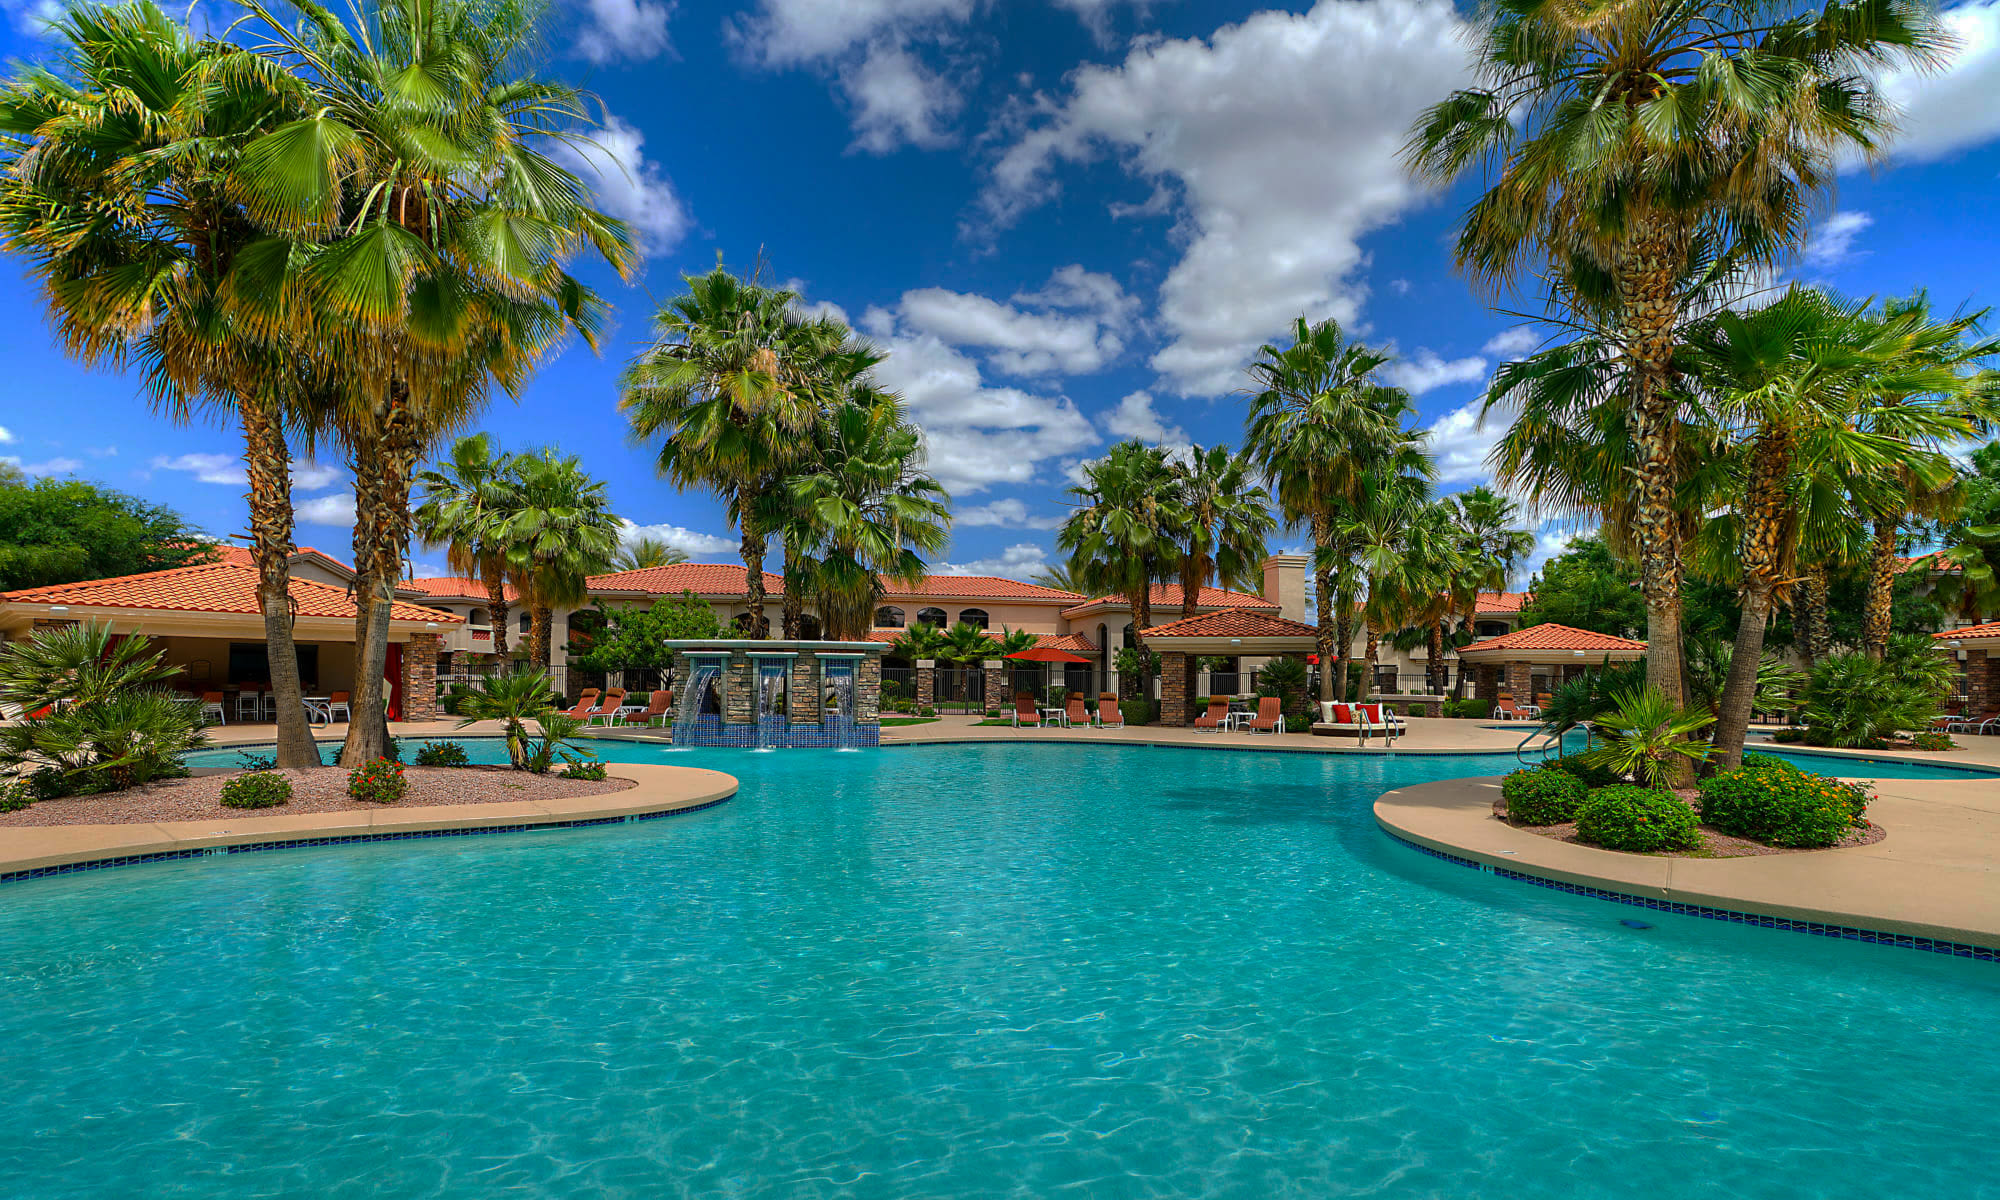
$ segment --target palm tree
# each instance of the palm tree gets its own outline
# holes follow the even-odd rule
[[[1139,651],[1139,697],[1151,698],[1150,660],[1141,632],[1151,626],[1151,585],[1162,576],[1170,552],[1168,506],[1172,479],[1165,450],[1134,440],[1114,445],[1105,458],[1085,467],[1086,483],[1068,490],[1080,505],[1057,530],[1057,546],[1070,555],[1069,572],[1091,590],[1123,594],[1131,608],[1134,644]]]
[[[1680,703],[1683,516],[1679,500],[1678,413],[1670,372],[1677,331],[1690,317],[1683,279],[1705,252],[1739,264],[1771,263],[1804,241],[1815,202],[1831,184],[1840,151],[1878,152],[1893,116],[1873,81],[1889,63],[1935,65],[1947,44],[1934,9],[1872,2],[1772,6],[1743,0],[1638,0],[1610,9],[1537,0],[1499,0],[1476,24],[1475,86],[1455,92],[1419,119],[1404,154],[1417,176],[1441,186],[1480,170],[1490,185],[1465,214],[1456,249],[1459,266],[1481,284],[1502,285],[1530,271],[1569,281],[1616,313],[1616,354],[1625,361],[1623,405],[1635,448],[1633,522],[1648,612],[1648,680],[1673,704]]]
[[[1041,568],[1030,575],[1030,582],[1047,588],[1084,595],[1084,585],[1074,577],[1067,564],[1055,563]]]
[[[1301,317],[1295,324],[1293,345],[1283,349],[1266,344],[1249,370],[1255,386],[1246,425],[1245,454],[1270,483],[1285,522],[1309,527],[1313,541],[1322,701],[1335,699],[1336,680],[1345,693],[1345,659],[1352,641],[1356,578],[1351,568],[1352,547],[1337,536],[1339,521],[1360,502],[1362,481],[1370,470],[1386,463],[1395,475],[1421,463],[1420,437],[1402,427],[1404,417],[1415,412],[1405,392],[1376,382],[1375,374],[1392,356],[1346,340],[1333,319],[1310,325]]]
[[[825,335],[802,330],[794,293],[742,280],[719,266],[706,275],[683,277],[689,291],[663,305],[655,315],[656,341],[634,359],[625,372],[620,403],[636,440],[660,439],[656,468],[678,489],[707,488],[723,498],[739,529],[751,638],[768,637],[763,576],[767,532],[759,523],[764,495],[778,488],[820,416],[816,397],[805,384],[810,368],[823,360]]]
[[[1356,566],[1366,588],[1361,604],[1365,643],[1362,695],[1375,689],[1382,632],[1412,623],[1412,598],[1418,594],[1422,585],[1411,586],[1412,561],[1411,522],[1424,505],[1427,489],[1421,477],[1399,474],[1373,480],[1363,489],[1359,503],[1341,515],[1336,532],[1342,542],[1353,547]],[[1344,685],[1338,698],[1346,699]]]
[[[1519,516],[1516,502],[1482,484],[1453,496],[1454,524],[1459,533],[1462,568],[1453,574],[1450,589],[1460,621],[1460,634],[1469,641],[1476,619],[1478,598],[1483,591],[1505,592],[1520,561],[1533,551],[1535,535],[1514,525]],[[1454,697],[1462,700],[1466,677],[1462,669],[1454,687]]]
[[[578,458],[544,450],[517,455],[513,463],[519,479],[519,507],[503,525],[509,573],[531,614],[528,660],[543,671],[549,670],[553,608],[579,606],[587,597],[587,576],[607,570],[616,552],[622,524],[607,508],[606,485],[583,474]]]
[[[907,660],[913,664],[920,660],[934,661],[944,656],[947,643],[943,633],[935,625],[921,622],[906,629],[891,646],[890,653]]]
[[[650,537],[642,537],[621,548],[614,565],[618,571],[629,571],[678,565],[689,562],[689,556],[684,552],[658,539]]]
[[[1231,454],[1227,446],[1194,447],[1185,460],[1177,459],[1170,464],[1171,494],[1168,509],[1169,534],[1175,543],[1182,596],[1181,617],[1195,616],[1200,589],[1214,578],[1224,588],[1240,587],[1256,573],[1267,553],[1267,536],[1277,527],[1266,491],[1250,482],[1251,466],[1245,457]]]
[[[305,394],[324,382],[300,348],[313,346],[308,315],[293,326],[244,319],[231,300],[270,290],[278,273],[268,255],[249,253],[260,233],[241,201],[239,182],[247,145],[311,110],[300,84],[276,65],[226,41],[199,39],[149,0],[113,6],[78,4],[48,26],[60,68],[26,67],[0,93],[0,231],[42,286],[58,336],[69,352],[88,365],[138,366],[152,401],[179,422],[204,412],[234,419],[242,428],[249,497],[250,543],[278,713],[276,763],[290,769],[322,765],[306,720],[291,626],[289,564],[293,543],[288,434],[304,433]]]
[[[502,531],[519,504],[519,486],[509,453],[496,450],[489,435],[482,433],[457,440],[445,461],[416,477],[424,499],[412,515],[417,536],[428,545],[444,545],[451,569],[480,581],[487,593],[494,653],[504,660],[508,651],[510,605],[506,597],[506,545]]]

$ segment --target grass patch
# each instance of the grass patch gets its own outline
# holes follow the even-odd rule
[[[933,717],[884,717],[879,719],[882,727],[892,727],[916,725],[936,722],[939,718]]]

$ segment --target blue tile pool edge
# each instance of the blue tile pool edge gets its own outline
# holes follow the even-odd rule
[[[2000,949],[1953,941],[1886,932],[1824,922],[1815,922],[1657,899],[1556,880],[1446,852],[1399,835],[1378,823],[1378,828],[1393,841],[1431,857],[1476,870],[1555,891],[1674,914],[1928,952],[1985,962],[2000,962]]]
[[[645,813],[487,826],[280,839],[118,856],[0,873],[0,884],[31,879],[135,865],[276,850],[361,843],[539,831],[642,822],[678,816],[711,808],[733,799],[733,793],[696,805]]]

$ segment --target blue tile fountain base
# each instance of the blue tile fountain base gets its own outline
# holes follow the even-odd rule
[[[829,717],[818,725],[793,725],[783,718],[764,718],[755,725],[724,723],[716,714],[705,714],[687,721],[674,723],[674,745],[733,748],[851,748],[880,746],[880,728],[878,724],[857,722],[849,718]]]

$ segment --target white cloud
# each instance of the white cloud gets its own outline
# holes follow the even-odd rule
[[[983,575],[1023,578],[1043,569],[1048,565],[1047,552],[1043,547],[1031,544],[1018,544],[1008,547],[997,555],[960,564],[952,563],[933,564],[932,571],[936,574]]]
[[[1523,588],[1538,573],[1544,569],[1549,560],[1562,554],[1577,540],[1594,535],[1597,527],[1579,528],[1572,524],[1545,521],[1536,531],[1535,544],[1528,556],[1517,565],[1512,583]]]
[[[576,46],[579,53],[594,63],[602,64],[624,59],[648,59],[670,51],[671,45],[667,29],[676,5],[652,0],[584,0],[590,20],[578,34]]]
[[[1480,414],[1482,399],[1470,402],[1438,419],[1427,429],[1430,434],[1429,450],[1435,458],[1440,484],[1464,481],[1484,481],[1488,476],[1487,455],[1505,432],[1506,421],[1497,417],[1482,424]]]
[[[1025,503],[1019,499],[1002,498],[985,505],[955,509],[952,515],[952,523],[957,526],[980,527],[989,526],[1009,528],[1053,529],[1061,524],[1061,518],[1031,516]]]
[[[352,526],[355,520],[356,511],[355,500],[351,491],[343,491],[303,501],[295,505],[295,517],[301,522],[312,524],[334,526]]]
[[[1541,343],[1542,339],[1531,327],[1523,325],[1505,330],[1488,340],[1482,348],[1483,352],[1505,360],[1512,361],[1535,350]]]
[[[658,164],[644,158],[644,133],[619,117],[608,115],[603,128],[595,131],[591,144],[555,144],[551,155],[591,186],[602,210],[631,224],[642,254],[660,253],[676,246],[692,224],[690,215]]]
[[[40,39],[44,36],[48,24],[61,18],[64,13],[64,5],[54,0],[0,0],[0,10],[4,10],[13,28],[23,36]]]
[[[1390,281],[1389,286],[1391,291],[1398,295],[1407,295],[1410,291],[1412,286],[1409,280],[1402,278],[1395,278]]]
[[[906,144],[931,150],[954,142],[951,122],[963,106],[963,97],[939,72],[931,70],[903,44],[885,40],[872,45],[861,59],[842,68],[838,77],[851,105],[855,138],[852,148],[874,154],[886,154]]]
[[[1443,0],[1323,0],[1307,14],[1261,13],[1202,40],[1141,40],[1119,66],[1084,65],[1071,74],[1065,98],[1037,97],[1027,106],[1032,115],[996,163],[981,206],[988,226],[1001,229],[1058,193],[1057,169],[1111,155],[1140,180],[1175,193],[1183,253],[1161,288],[1160,318],[1170,341],[1150,361],[1182,395],[1212,395],[1234,389],[1254,348],[1300,315],[1354,322],[1366,295],[1359,238],[1392,222],[1426,197],[1398,165],[1400,147],[1417,112],[1468,79],[1462,22]]]
[[[295,489],[310,491],[328,486],[347,477],[346,468],[328,466],[314,462],[294,460],[291,465],[292,484]]]
[[[1178,446],[1188,444],[1189,438],[1185,430],[1162,419],[1153,407],[1155,399],[1146,391],[1136,391],[1123,397],[1116,407],[1104,414],[1102,419],[1106,429],[1113,435],[1122,438],[1134,438],[1153,444]]]
[[[739,548],[736,540],[704,533],[669,523],[642,525],[621,518],[620,545],[630,546],[642,538],[654,539],[683,552],[692,558],[734,552]]]
[[[171,457],[157,456],[150,461],[150,469],[190,473],[199,482],[221,485],[247,486],[247,477],[240,458],[231,455],[208,453],[189,453]],[[341,467],[329,466],[306,460],[292,460],[291,467],[293,489],[300,491],[319,490],[347,477],[347,471]]]
[[[1860,211],[1836,211],[1814,229],[1806,245],[1803,256],[1805,263],[1813,267],[1825,269],[1840,265],[1853,256],[1855,239],[1875,222],[1868,213]]]
[[[1901,133],[1890,145],[1892,159],[1928,162],[2000,136],[2000,106],[1992,101],[2000,92],[2000,0],[1980,0],[1948,8],[1939,15],[1959,45],[1946,69],[1932,74],[1919,70],[1899,70],[1882,76],[1882,93],[1902,111]],[[1847,165],[1857,167],[1862,164],[1856,159]]]
[[[12,467],[29,477],[39,477],[66,474],[76,471],[82,466],[81,462],[72,458],[62,457],[54,457],[41,462],[32,463],[26,462],[17,456],[0,456],[0,462]]]
[[[1420,349],[1413,357],[1396,360],[1381,372],[1386,382],[1406,390],[1413,396],[1420,396],[1439,387],[1479,380],[1485,375],[1488,363],[1483,357],[1473,356],[1452,360],[1444,360],[1430,349]]]
[[[903,293],[898,314],[911,328],[935,335],[949,345],[983,348],[987,365],[1002,373],[1020,376],[1094,372],[1108,365],[1124,348],[1123,332],[1130,328],[1137,304],[1111,276],[1086,272],[1079,264],[1057,270],[1041,291],[1017,294],[1010,305],[986,297],[927,287]]]
[[[8,429],[4,426],[0,426],[0,445],[9,444],[14,443],[17,439],[15,435]]]

